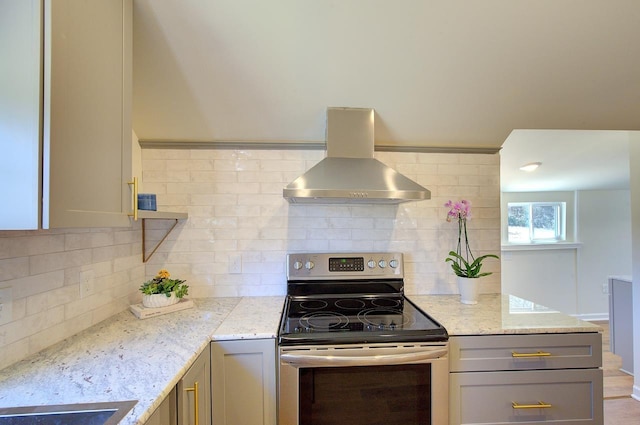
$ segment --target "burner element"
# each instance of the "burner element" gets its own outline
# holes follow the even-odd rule
[[[348,330],[349,320],[347,316],[336,312],[315,312],[313,313],[308,313],[301,317],[299,321],[301,326],[312,331],[325,331],[338,330],[342,328]]]
[[[388,309],[384,308],[374,308],[364,310],[358,313],[358,318],[364,325],[364,329],[369,330],[397,330],[412,326],[416,323],[415,318],[403,314],[401,310]]]
[[[360,299],[340,299],[334,302],[336,307],[347,310],[360,310],[365,307],[366,303]]]
[[[327,307],[328,303],[326,301],[322,300],[307,300],[299,303],[300,308],[304,310],[319,310],[324,308]]]
[[[375,306],[380,307],[393,307],[391,308],[399,307],[401,303],[401,300],[397,299],[383,298],[376,298],[372,300],[372,304]]]

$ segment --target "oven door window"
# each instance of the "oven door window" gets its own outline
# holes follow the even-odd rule
[[[299,369],[299,425],[376,425],[431,425],[431,364],[376,366],[304,368]]]

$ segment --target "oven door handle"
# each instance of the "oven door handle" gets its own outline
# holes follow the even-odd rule
[[[395,354],[376,354],[368,356],[333,355],[324,353],[322,354],[299,354],[285,353],[280,355],[280,360],[290,365],[303,367],[306,366],[318,367],[327,366],[363,366],[386,365],[408,364],[425,362],[443,357],[447,355],[447,349],[438,349],[440,350],[423,351]]]

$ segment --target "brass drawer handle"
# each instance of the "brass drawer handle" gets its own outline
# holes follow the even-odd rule
[[[512,405],[513,409],[529,409],[546,408],[550,408],[553,406],[550,404],[546,403],[542,401],[539,401],[538,404],[533,404],[529,405],[525,404],[520,404],[516,402],[512,402]]]
[[[183,389],[187,392],[193,392],[194,394],[194,425],[199,425],[199,400],[198,402],[199,396],[199,385],[197,381],[196,380],[193,387]]]
[[[540,357],[546,357],[551,356],[551,353],[547,352],[538,351],[535,353],[518,353],[514,351],[512,351],[512,357],[515,358],[519,358]]]

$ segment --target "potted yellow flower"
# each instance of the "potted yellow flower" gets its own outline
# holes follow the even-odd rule
[[[151,308],[159,308],[175,304],[181,300],[184,296],[188,294],[188,285],[184,284],[185,280],[177,279],[170,279],[170,273],[165,269],[161,269],[154,278],[144,283],[140,286],[140,290],[143,294],[143,298],[142,302],[144,307]]]

